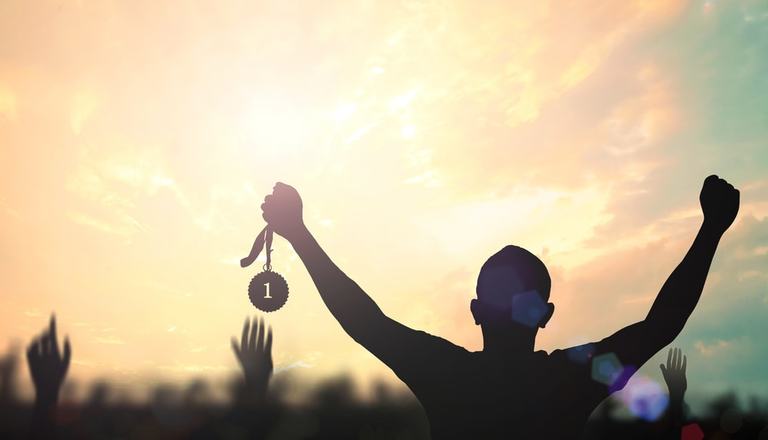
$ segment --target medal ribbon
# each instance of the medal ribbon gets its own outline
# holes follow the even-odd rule
[[[271,255],[272,249],[271,249],[273,237],[273,232],[267,225],[259,234],[255,240],[248,256],[240,260],[240,265],[244,268],[252,264],[257,258],[266,245],[266,263],[263,268],[266,271],[271,271]]]

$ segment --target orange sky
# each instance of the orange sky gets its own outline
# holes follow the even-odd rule
[[[765,230],[768,199],[767,161],[749,161],[761,143],[760,118],[742,118],[739,138],[729,126],[708,126],[715,104],[701,105],[714,87],[726,48],[701,55],[689,35],[711,38],[739,10],[745,26],[765,18],[757,2],[741,2],[730,11],[711,2],[660,1],[602,2],[341,1],[315,2],[116,2],[11,0],[0,4],[0,348],[30,340],[54,309],[73,344],[72,379],[82,382],[106,377],[138,390],[146,378],[180,381],[199,376],[219,379],[237,370],[228,342],[254,310],[247,299],[247,283],[256,271],[237,266],[263,224],[258,205],[277,179],[295,185],[304,198],[306,222],[329,253],[391,316],[476,350],[482,343],[467,308],[483,260],[507,243],[521,244],[542,257],[552,273],[555,316],[536,344],[543,349],[597,339],[644,316],[656,292],[692,240],[699,220],[697,194],[702,179],[715,170],[742,188],[744,206],[735,230],[746,238]],[[282,239],[276,239],[273,266],[287,278],[292,292],[287,306],[267,317],[275,330],[275,363],[314,380],[349,371],[361,380],[395,377],[345,335],[326,310],[300,262]],[[682,346],[696,363],[730,348],[751,351],[753,346],[707,330],[721,305],[717,272],[719,261],[701,304]],[[764,306],[765,267],[744,274],[749,298]],[[723,251],[764,261],[767,245],[747,238]],[[757,81],[764,65],[754,65],[742,81]],[[704,66],[691,77],[690,63]]]

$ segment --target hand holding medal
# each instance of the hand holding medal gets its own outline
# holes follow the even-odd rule
[[[284,305],[288,297],[288,284],[282,276],[272,270],[271,259],[273,231],[284,237],[294,231],[298,230],[303,226],[302,213],[302,203],[297,191],[288,185],[277,183],[273,190],[273,194],[266,196],[264,202],[261,206],[267,226],[260,232],[255,241],[249,255],[240,261],[241,267],[247,267],[255,261],[266,245],[266,262],[261,272],[252,278],[248,290],[250,300],[255,307],[266,312],[276,311]]]

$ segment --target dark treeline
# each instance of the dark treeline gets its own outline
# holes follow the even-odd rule
[[[204,438],[243,439],[250,438],[285,439],[429,439],[428,423],[418,402],[409,394],[395,393],[384,385],[372,400],[361,400],[355,396],[351,380],[345,376],[321,383],[308,401],[302,405],[287,404],[278,397],[256,407],[234,402],[214,402],[206,398],[205,382],[195,381],[183,387],[158,386],[153,393],[151,401],[143,404],[107,402],[109,387],[99,383],[83,402],[62,402],[57,412],[58,437],[66,439],[189,439]],[[726,394],[711,401],[702,417],[692,416],[685,424],[697,424],[708,439],[768,439],[765,428],[768,423],[768,413],[764,407],[741,406],[733,394]],[[583,439],[649,439],[665,437],[665,423],[617,417],[619,403],[609,398],[593,415],[586,427]],[[33,406],[16,400],[4,403],[0,412],[0,439],[29,438]]]
[[[289,371],[271,379],[268,396],[255,402],[241,378],[234,378],[226,388],[227,399],[215,399],[216,387],[203,379],[195,379],[183,385],[157,384],[149,394],[149,399],[142,403],[123,401],[116,394],[115,387],[106,382],[98,382],[90,386],[84,398],[78,401],[61,398],[52,418],[54,429],[41,432],[34,402],[24,402],[15,392],[20,361],[7,356],[3,361],[3,400],[0,404],[0,439],[29,438],[93,439],[197,439],[219,438],[226,439],[315,439],[324,438],[387,439],[391,438],[414,439],[428,439],[429,433],[427,421],[418,402],[408,393],[380,383],[375,386],[370,400],[360,398],[352,379],[345,375],[326,380],[312,387],[312,391],[301,404],[289,403],[286,395],[291,388],[297,386]]]
[[[66,439],[193,439],[201,438],[244,439],[430,439],[428,422],[418,401],[407,391],[380,383],[374,385],[371,398],[361,399],[350,376],[338,376],[315,385],[303,404],[290,404],[287,396],[294,387],[301,386],[290,371],[272,377],[266,399],[254,403],[248,396],[248,389],[240,377],[234,377],[223,391],[200,377],[182,385],[159,384],[150,392],[148,401],[141,403],[121,402],[114,387],[106,382],[96,382],[89,387],[83,399],[76,402],[63,394],[55,413],[56,437]],[[701,414],[685,416],[683,439],[703,438],[695,434],[698,427],[707,439],[768,439],[768,403],[753,397],[742,403],[734,393],[726,393],[708,402]],[[34,433],[34,404],[22,401],[18,395],[20,367],[24,365],[17,355],[9,354],[0,359],[0,439],[30,438]],[[642,439],[665,438],[667,426],[663,417],[654,422],[622,415],[621,402],[609,397],[593,414],[586,426],[582,439]],[[226,391],[227,399],[214,399],[214,393]]]

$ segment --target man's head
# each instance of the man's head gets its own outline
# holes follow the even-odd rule
[[[508,245],[488,259],[482,267],[478,278],[476,290],[478,298],[471,301],[471,309],[476,324],[481,325],[485,335],[489,332],[502,333],[512,336],[521,333],[535,336],[537,328],[544,328],[554,312],[554,305],[548,302],[551,285],[551,280],[545,264],[529,251],[517,246]]]

